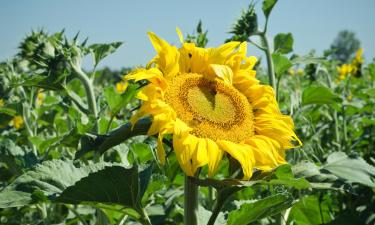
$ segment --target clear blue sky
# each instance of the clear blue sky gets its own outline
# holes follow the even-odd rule
[[[146,31],[153,31],[162,37],[173,43],[178,44],[178,40],[175,30],[176,26],[180,27],[185,34],[194,30],[200,18],[203,22],[204,28],[208,29],[209,46],[215,46],[220,44],[231,35],[227,33],[236,19],[240,16],[241,10],[247,7],[251,0],[208,0],[204,1],[192,0],[187,1],[173,0],[148,1],[142,0],[135,1],[95,0],[36,0],[32,1],[10,0],[2,0],[0,4],[0,62],[16,54],[18,43],[33,29],[43,28],[50,32],[55,32],[65,28],[68,36],[73,37],[79,30],[82,38],[89,37],[89,44],[116,41],[125,41],[124,45],[114,54],[103,60],[100,66],[109,66],[113,68],[119,68],[127,66],[143,65],[155,55],[154,51],[146,35]],[[361,41],[366,60],[370,61],[375,55],[375,0],[360,0],[356,1],[348,0],[280,0],[271,16],[269,31],[271,36],[281,32],[292,32],[295,40],[294,50],[298,54],[304,54],[312,49],[316,49],[318,53],[329,47],[337,33],[344,28],[356,32],[357,36]],[[250,45],[250,54],[259,56],[262,54]],[[261,25],[263,21],[261,11],[257,10]],[[258,9],[262,0],[258,0]]]

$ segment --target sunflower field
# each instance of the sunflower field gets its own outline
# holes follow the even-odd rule
[[[349,31],[341,32],[330,48],[321,55],[311,52],[306,55],[295,55],[293,47],[294,40],[292,33],[280,33],[271,38],[267,29],[278,0],[265,0],[255,4],[261,4],[261,11],[257,10],[252,2],[235,23],[221,46],[210,46],[208,33],[200,21],[194,33],[188,34],[177,28],[176,34],[181,42],[174,44],[150,31],[148,35],[155,52],[142,67],[128,68],[118,71],[100,67],[100,62],[115,52],[123,43],[92,43],[78,35],[68,38],[64,32],[50,33],[40,30],[31,32],[19,43],[18,54],[0,64],[0,224],[9,225],[95,224],[192,225],[245,225],[249,224],[304,225],[375,225],[375,62],[363,58],[364,51]],[[93,57],[92,69],[83,68],[82,62],[85,57]],[[246,50],[249,45],[256,46],[263,54],[254,56]],[[264,24],[257,23],[260,16],[266,19]]]

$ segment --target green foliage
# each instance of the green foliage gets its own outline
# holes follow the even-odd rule
[[[96,67],[102,59],[103,59],[107,56],[115,52],[122,44],[122,42],[112,42],[114,43],[106,44],[94,44],[89,46],[89,48],[93,55],[94,63],[94,67]]]
[[[292,34],[290,33],[285,34],[283,33],[279,33],[281,34],[277,34],[274,38],[274,51],[277,52],[284,54],[285,54],[289,53],[293,51],[293,44],[294,40]]]
[[[256,201],[252,203],[245,203],[240,206],[239,210],[234,211],[229,214],[227,225],[246,225],[262,218],[274,215],[292,206],[293,200],[290,195],[286,194],[278,194],[273,196],[267,197]]]
[[[311,86],[303,90],[302,97],[302,105],[317,104],[327,104],[338,103],[342,101],[340,97],[332,92],[330,89],[323,86]]]
[[[255,11],[255,4],[251,3],[246,11],[243,11],[241,17],[237,20],[232,29],[232,30],[229,32],[233,34],[233,36],[230,40],[243,42],[244,41],[248,41],[250,36],[254,34],[258,31],[258,20],[257,15]]]
[[[267,18],[268,18],[273,8],[277,2],[277,0],[264,0],[262,5],[262,9],[264,14],[266,17]]]
[[[140,101],[134,97],[145,82],[128,83],[125,92],[116,91],[115,83],[124,82],[124,77],[132,68],[117,70],[97,68],[101,60],[111,55],[121,46],[120,42],[87,45],[87,38],[80,43],[77,35],[70,39],[65,36],[63,31],[52,34],[41,31],[33,31],[21,42],[18,55],[0,65],[0,224],[156,224],[179,225],[184,222],[184,177],[173,149],[173,137],[166,134],[163,140],[166,154],[166,163],[162,166],[157,159],[156,137],[146,136],[153,118],[145,117],[132,124],[129,119],[140,106]],[[374,224],[375,200],[374,196],[375,178],[373,147],[375,140],[375,97],[375,62],[363,62],[357,71],[361,76],[347,75],[339,79],[337,68],[343,61],[352,60],[352,54],[358,47],[354,34],[347,33],[336,40],[332,46],[331,53],[321,57],[313,51],[305,55],[285,55],[292,52],[294,39],[292,33],[280,33],[273,38],[274,52],[266,36],[268,20],[277,0],[264,0],[261,7],[266,18],[264,28],[260,31],[254,1],[246,9],[231,31],[233,36],[230,40],[247,41],[264,51],[267,58],[267,75],[261,63],[256,66],[257,76],[262,82],[272,78],[272,73],[276,74],[277,100],[283,114],[292,116],[297,134],[304,145],[285,152],[287,163],[269,171],[254,170],[252,178],[246,181],[237,179],[242,176],[240,166],[235,159],[224,159],[214,177],[207,178],[207,168],[203,167],[195,177],[189,178],[189,182],[199,187],[198,221],[201,225],[226,224]],[[207,30],[203,30],[201,20],[194,32],[185,40],[203,48],[208,43]],[[90,55],[94,58],[93,69],[82,69],[82,61]],[[260,36],[261,43],[254,42],[252,36]],[[22,120],[21,126],[15,126],[14,119]]]
[[[208,31],[209,30],[203,31],[202,25],[202,21],[200,20],[196,28],[196,34],[194,33],[190,35],[191,34],[188,34],[185,41],[189,43],[194,43],[199,47],[204,47],[207,45],[208,41],[207,35]]]

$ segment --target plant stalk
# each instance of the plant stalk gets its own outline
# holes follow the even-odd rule
[[[97,120],[98,114],[98,110],[97,108],[95,95],[93,85],[87,74],[83,72],[80,68],[75,68],[75,72],[77,73],[78,77],[83,85],[84,86],[87,98],[88,106],[90,112],[95,118],[94,132],[97,133],[98,133],[98,124]]]
[[[274,65],[272,58],[271,52],[270,45],[265,33],[264,32],[260,32],[262,33],[259,33],[260,38],[261,38],[264,45],[264,51],[266,56],[268,72],[269,81],[269,85],[274,89],[275,93],[277,93],[276,80],[275,74]]]
[[[186,175],[185,174],[184,194],[184,224],[189,225],[198,225],[198,185],[194,184],[191,178]]]

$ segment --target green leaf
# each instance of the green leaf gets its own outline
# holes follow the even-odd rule
[[[89,173],[99,170],[110,164],[106,163],[102,163],[90,165],[86,165],[81,167],[75,167],[72,161],[54,160],[50,160],[52,161],[47,161],[35,167],[34,169],[23,174],[14,180],[13,182],[0,192],[0,202],[6,202],[9,191],[16,191],[31,194],[38,192],[53,199],[56,194],[59,194],[63,191],[68,187],[72,185],[82,178],[88,176]],[[23,201],[25,205],[29,203],[32,199],[25,199],[29,195],[24,195],[24,201]],[[0,205],[0,208],[4,208],[7,205]]]
[[[137,92],[137,85],[135,85],[129,84],[125,92],[121,94],[116,91],[114,87],[111,86],[104,89],[104,96],[111,110],[114,114],[118,113],[122,108],[126,106],[129,102],[135,95]]]
[[[90,174],[77,182],[73,185],[64,190],[56,200],[63,203],[77,204],[83,202],[117,204],[139,209],[140,205],[140,201],[143,195],[145,188],[150,177],[150,170],[146,169],[138,174],[138,167],[126,168],[119,166],[111,166]]]
[[[327,203],[323,202],[324,201],[319,201],[318,197],[314,195],[315,196],[308,196],[304,197],[296,204],[292,208],[290,212],[287,225],[293,222],[295,224],[308,225],[325,224],[331,220],[330,213]],[[319,205],[322,209],[320,211]]]
[[[283,55],[279,53],[273,53],[272,55],[272,59],[274,63],[275,68],[275,72],[277,76],[280,76],[284,74],[292,65],[292,64],[288,58]]]
[[[302,189],[306,189],[310,187],[311,187],[309,182],[303,178],[294,178],[294,176],[290,165],[288,164],[284,164],[286,165],[279,166],[276,170],[274,175],[278,178],[276,179],[272,179],[267,183],[272,184],[281,184],[289,187],[293,187],[300,190]]]
[[[3,208],[17,207],[26,205],[31,203],[32,201],[31,194],[20,191],[9,190],[5,190],[5,191],[0,192],[0,209]]]
[[[0,108],[0,114],[5,114],[11,116],[15,116],[17,113],[17,111],[11,108],[1,107]]]
[[[290,33],[285,34],[283,33],[278,33],[274,38],[274,51],[277,52],[284,54],[291,53],[289,52],[293,51],[293,44],[294,40],[292,34]]]
[[[115,52],[122,44],[122,42],[112,42],[114,43],[106,44],[94,44],[90,46],[89,47],[93,55],[94,59],[94,67],[96,67],[101,60],[107,56]]]
[[[268,18],[273,8],[277,2],[277,0],[264,0],[262,5],[262,9],[264,14],[266,18]]]
[[[340,103],[342,100],[339,96],[332,92],[332,90],[328,88],[323,86],[314,85],[304,89],[302,95],[302,105],[319,104],[317,105],[326,104]]]
[[[366,161],[361,158],[349,158],[345,153],[341,152],[335,152],[328,156],[326,164],[322,166],[322,169],[327,170],[331,173],[338,177],[347,181],[350,183],[358,183],[374,188],[375,186],[375,167],[369,165]]]
[[[238,210],[233,211],[229,213],[227,225],[246,225],[250,223],[269,216],[272,216],[292,206],[293,202],[293,198],[288,194],[278,194],[273,196],[272,196],[261,199],[251,203],[242,204]]]

